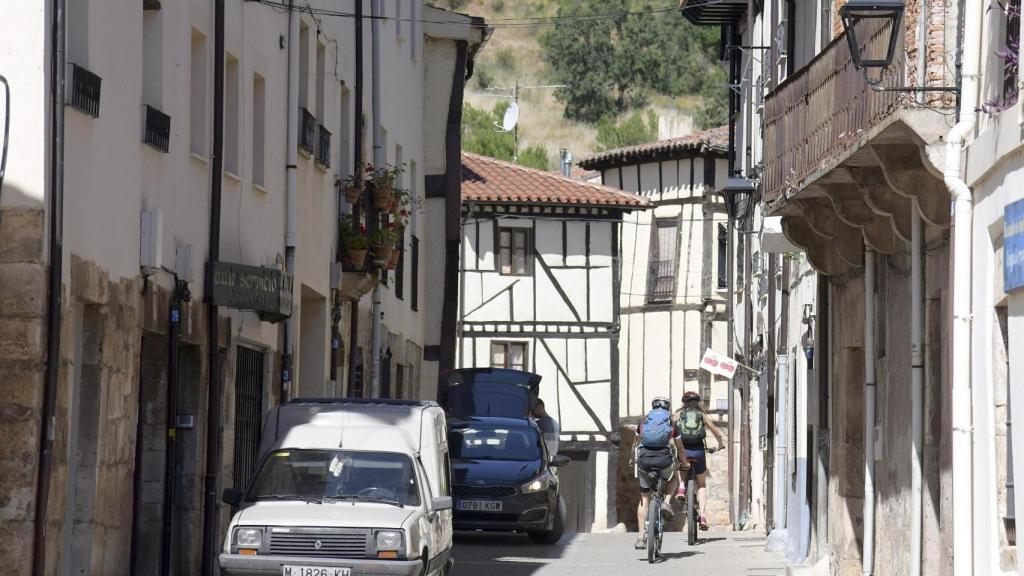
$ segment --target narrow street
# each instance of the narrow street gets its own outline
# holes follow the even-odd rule
[[[687,545],[685,532],[667,533],[663,546],[663,560],[654,564],[648,564],[644,551],[633,550],[636,533],[599,533],[566,535],[559,544],[552,547],[536,545],[523,535],[465,533],[455,535],[455,576],[594,576],[664,574],[701,574],[719,576],[772,576],[785,574],[784,564],[780,556],[765,551],[766,538],[761,534],[713,531],[705,533],[702,541],[692,548]]]

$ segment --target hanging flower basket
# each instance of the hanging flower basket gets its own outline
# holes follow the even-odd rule
[[[375,186],[372,190],[372,198],[374,207],[379,210],[387,210],[390,206],[392,198],[392,191],[390,187],[385,188]]]
[[[364,248],[365,249],[351,249],[347,250],[347,256],[351,264],[354,269],[360,269],[364,268],[368,250]]]
[[[354,186],[352,187],[345,188],[344,193],[346,200],[351,204],[356,204],[359,200],[361,196],[361,192],[360,188]]]
[[[393,270],[397,269],[401,256],[401,249],[394,249],[387,264],[387,270]]]

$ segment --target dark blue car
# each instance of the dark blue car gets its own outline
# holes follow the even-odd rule
[[[556,468],[568,464],[568,457],[547,454],[540,430],[528,414],[539,389],[540,376],[526,372],[502,369],[462,369],[447,373],[442,385],[441,399],[448,412],[450,457],[452,462],[454,509],[453,523],[456,530],[514,531],[525,532],[537,543],[552,544],[560,539],[564,531],[566,511],[564,502],[559,494]]]

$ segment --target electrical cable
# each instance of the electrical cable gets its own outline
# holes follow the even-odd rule
[[[578,23],[617,19],[630,16],[635,16],[661,14],[695,8],[697,6],[686,6],[680,7],[674,5],[643,10],[623,11],[591,15],[569,16],[545,16],[489,19],[485,24],[470,23],[471,26],[485,28],[525,28],[548,25],[554,25]],[[464,24],[464,22],[452,20],[436,20],[378,15],[374,16],[363,15],[361,18],[400,22],[411,22],[433,24]],[[349,18],[356,18],[356,13],[322,8],[314,8],[307,5],[300,10],[325,16]],[[285,11],[289,9],[287,4],[278,0],[247,0],[271,7],[280,11]],[[727,0],[716,0],[699,4],[701,8],[725,2]]]

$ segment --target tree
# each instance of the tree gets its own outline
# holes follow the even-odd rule
[[[716,68],[717,35],[715,29],[696,26],[688,22],[675,11],[656,11],[665,4],[654,5],[650,0],[562,0],[557,15],[565,19],[539,36],[544,56],[551,65],[556,81],[567,86],[556,91],[556,96],[566,104],[565,115],[571,119],[593,122],[643,105],[651,91],[673,96],[699,93],[710,80],[708,70]],[[612,18],[594,18],[616,13],[620,15]]]
[[[462,145],[463,150],[502,160],[512,161],[515,150],[514,134],[495,130],[495,124],[499,124],[510,103],[501,100],[491,111],[476,108],[467,103],[464,106],[462,128],[463,132]],[[543,170],[549,170],[548,154],[542,145],[532,145],[518,150],[518,164]]]
[[[656,140],[658,135],[658,117],[651,109],[644,111],[636,111],[617,122],[609,118],[602,119],[597,125],[596,150],[602,151],[640,144]]]

